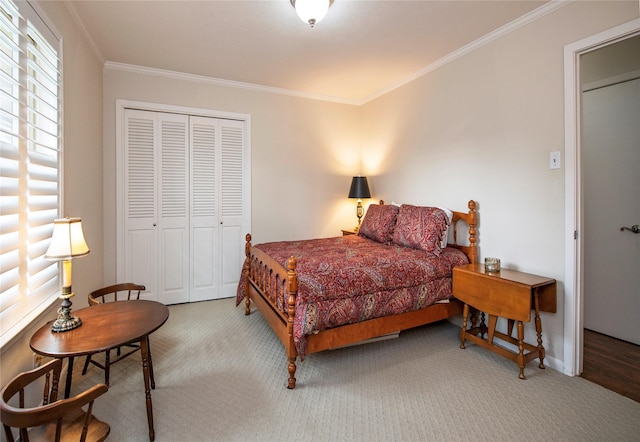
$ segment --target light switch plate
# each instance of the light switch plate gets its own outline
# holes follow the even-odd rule
[[[560,169],[561,165],[560,158],[560,151],[553,151],[551,152],[550,153],[550,161],[549,168],[552,169]]]

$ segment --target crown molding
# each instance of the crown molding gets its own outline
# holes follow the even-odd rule
[[[284,95],[300,98],[324,101],[350,105],[360,106],[376,99],[460,58],[553,12],[577,0],[553,0],[540,7],[452,52],[414,73],[362,99],[350,99],[296,91],[289,89],[267,86],[174,71],[108,61],[104,63],[104,69],[123,71],[135,73],[209,84],[224,87],[230,87],[264,93]],[[79,20],[78,24],[92,46],[99,53],[86,30]],[[73,11],[73,6],[69,5],[70,11]]]
[[[91,36],[79,15],[76,10],[74,5],[68,0],[64,0],[64,4],[71,16],[74,22],[78,27],[81,33],[87,42],[98,59],[100,63],[104,64],[105,60],[102,54],[97,45]]]
[[[360,101],[359,104],[364,104],[382,96],[450,63],[457,59],[474,51],[539,19],[575,1],[576,0],[553,0],[548,3],[489,33],[430,64],[424,68],[384,88]]]
[[[187,81],[211,84],[216,86],[229,87],[266,93],[294,96],[294,97],[353,105],[359,104],[353,100],[337,97],[301,92],[288,89],[266,86],[257,84],[240,82],[236,81],[174,71],[121,63],[115,62],[107,62],[103,65],[105,69],[124,71],[133,73],[151,75]]]

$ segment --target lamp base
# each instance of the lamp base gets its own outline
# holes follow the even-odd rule
[[[362,201],[359,199],[357,202],[356,214],[357,216],[358,224],[354,229],[355,232],[358,233],[361,225],[362,218],[364,215],[364,209],[362,205]]]
[[[58,317],[53,323],[51,328],[53,332],[62,332],[71,330],[79,327],[82,323],[81,319],[77,317],[71,316],[71,307],[72,303],[68,298],[64,298],[61,306],[58,310]]]

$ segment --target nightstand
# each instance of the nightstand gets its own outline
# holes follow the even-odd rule
[[[460,347],[465,349],[465,340],[469,340],[517,363],[520,369],[519,379],[525,379],[524,370],[526,363],[538,357],[539,361],[539,368],[544,368],[544,348],[542,344],[542,330],[540,311],[556,313],[556,283],[555,279],[504,269],[494,273],[486,272],[483,264],[471,264],[453,268],[453,296],[464,303],[462,327],[460,333],[461,342]],[[535,312],[535,327],[537,335],[537,346],[524,342],[524,323],[531,321],[531,309]],[[507,319],[507,333],[496,332],[496,323],[499,316]],[[497,339],[517,346],[517,353],[498,344]],[[475,309],[481,312],[480,324],[476,325]],[[512,337],[514,323],[517,324],[517,338]],[[470,309],[474,309],[472,314],[470,327],[467,328]],[[488,326],[485,322],[485,312],[488,317]]]
[[[342,235],[345,236],[352,235],[356,235],[357,233],[356,231],[352,229],[350,230],[344,230],[343,228],[342,233]]]

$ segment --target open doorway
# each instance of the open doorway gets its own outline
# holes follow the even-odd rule
[[[640,274],[637,270],[640,262],[640,228],[633,227],[640,224],[640,199],[637,192],[640,187],[640,73],[640,34],[605,46],[581,55],[580,67],[581,101],[582,105],[581,132],[582,198],[584,225],[582,238],[584,250],[583,270],[584,328],[582,377],[640,402],[640,331]]]
[[[585,255],[599,251],[587,250],[584,238],[585,226],[583,184],[585,179],[582,161],[582,97],[581,66],[584,55],[608,46],[640,35],[640,18],[572,44],[565,47],[565,201],[565,251],[566,255],[565,276],[565,299],[564,312],[565,320],[564,337],[564,372],[569,375],[579,375],[583,372],[584,308],[584,273]],[[607,175],[599,171],[595,179],[606,180]],[[632,193],[637,189],[627,189]]]
[[[640,34],[605,46],[581,55],[580,66],[581,102],[581,128],[582,202],[584,221],[582,238],[584,250],[583,270],[584,328],[640,346],[640,322],[636,320],[640,314],[640,229],[640,220],[640,124]]]

